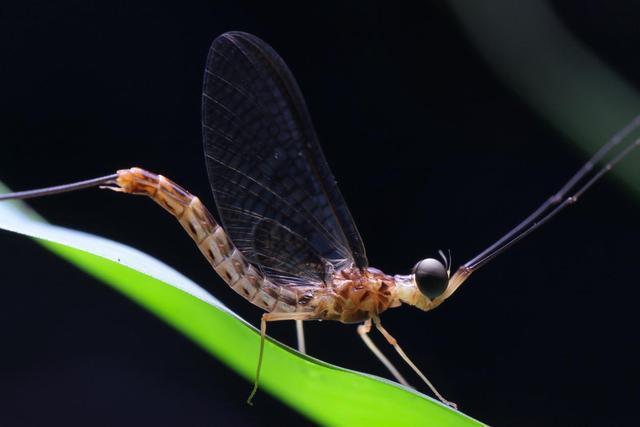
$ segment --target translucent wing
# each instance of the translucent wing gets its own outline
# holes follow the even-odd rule
[[[273,49],[257,37],[245,33],[231,32],[218,37],[210,48],[205,73],[203,97],[203,128],[205,156],[210,182],[222,222],[232,241],[251,262],[261,267],[269,277],[279,283],[322,282],[331,271],[353,266],[366,268],[367,261],[362,241],[320,147],[302,95],[288,67]]]

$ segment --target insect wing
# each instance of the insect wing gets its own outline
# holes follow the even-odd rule
[[[209,52],[205,73],[203,96],[203,130],[205,155],[210,182],[222,222],[232,241],[251,262],[259,266],[276,283],[299,283],[322,282],[331,271],[353,266],[366,268],[367,260],[361,238],[322,152],[302,95],[288,67],[273,49],[257,37],[244,33],[233,32],[223,34],[214,41]]]

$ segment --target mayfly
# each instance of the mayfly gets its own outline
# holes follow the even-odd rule
[[[434,309],[453,294],[470,275],[573,203],[599,179],[639,144],[640,139],[621,144],[640,124],[640,116],[621,130],[590,159],[565,185],[513,229],[452,273],[450,257],[439,251],[439,259],[429,258],[419,261],[408,275],[391,276],[369,266],[362,240],[323,154],[298,85],[285,63],[271,47],[255,36],[240,32],[228,32],[214,40],[207,57],[202,98],[202,126],[205,158],[210,183],[221,220],[217,222],[199,199],[165,177],[139,168],[123,169],[111,175],[54,187],[1,195],[0,200],[32,198],[97,186],[124,193],[148,196],[170,213],[174,215],[221,278],[238,294],[267,312],[262,315],[260,331],[261,337],[254,386],[249,397],[249,403],[257,391],[268,321],[295,320],[298,327],[299,349],[304,352],[303,320],[336,320],[345,323],[361,323],[356,330],[366,345],[400,383],[409,384],[368,336],[373,325],[442,402],[454,406],[441,395],[381,323],[380,316],[385,310],[407,304],[425,311]],[[599,170],[594,166],[606,158],[610,159]]]

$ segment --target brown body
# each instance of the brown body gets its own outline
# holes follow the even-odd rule
[[[372,268],[362,271],[356,268],[336,272],[328,282],[321,285],[275,285],[244,257],[199,199],[165,177],[137,168],[118,171],[117,186],[114,190],[131,194],[146,195],[175,216],[216,271],[234,291],[255,305],[270,313],[308,313],[307,320],[335,320],[347,323],[361,322],[374,317],[391,307],[400,305],[395,295],[396,282],[394,278]]]
[[[318,297],[317,313],[320,319],[337,320],[346,323],[359,323],[376,316],[389,308],[394,301],[395,282],[393,278],[375,269],[370,268],[362,272],[356,268],[343,270],[335,274],[331,283],[324,293],[320,293]]]

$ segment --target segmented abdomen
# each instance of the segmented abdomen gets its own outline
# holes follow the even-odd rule
[[[116,183],[122,192],[148,196],[170,213],[175,216],[222,279],[236,292],[257,306],[270,312],[314,311],[308,302],[308,295],[304,288],[296,289],[284,286],[276,286],[259,272],[232,243],[223,229],[216,221],[200,200],[164,176],[155,174],[140,168],[132,168],[118,171]]]

